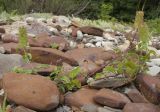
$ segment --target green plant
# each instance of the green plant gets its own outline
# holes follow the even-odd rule
[[[113,11],[113,5],[110,3],[105,3],[107,4],[103,3],[101,6],[100,17],[102,20],[110,20],[112,18],[109,14]]]
[[[146,65],[146,62],[149,61],[151,53],[152,54],[154,54],[154,51],[149,50],[148,47],[149,42],[150,38],[150,34],[149,30],[147,26],[144,22],[144,12],[142,11],[137,11],[135,19],[134,27],[138,34],[139,38],[138,44],[138,48],[135,47],[136,45],[133,46],[133,48],[129,49],[128,52],[129,53],[121,53],[120,58],[119,58],[110,64],[108,65],[104,68],[102,73],[100,73],[96,74],[95,79],[100,78],[107,77],[107,75],[111,74],[118,75],[122,75],[131,79],[135,79],[137,74],[145,72],[148,68]],[[135,44],[133,43],[135,42],[131,41],[132,44]]]
[[[34,69],[31,69],[27,70],[29,69],[24,69],[19,67],[15,67],[11,70],[16,73],[27,74],[37,74],[37,70],[33,68]]]
[[[18,42],[20,50],[22,50],[24,54],[23,56],[23,60],[24,58],[25,62],[29,63],[27,62],[30,62],[31,58],[32,60],[32,55],[29,53],[25,51],[28,49],[29,45],[27,36],[27,32],[25,27],[20,27],[19,30],[19,44]]]
[[[59,67],[54,71],[52,71],[54,72],[50,75],[51,79],[55,81],[58,85],[58,86],[62,92],[71,91],[73,90],[81,87],[81,83],[80,82],[77,78],[77,76],[78,76],[80,72],[80,68],[78,67],[77,67],[72,70],[66,75],[62,75],[58,74],[60,73],[62,68],[60,67]]]
[[[58,49],[59,45],[55,43],[52,43],[51,46],[51,48],[56,49]]]
[[[41,64],[37,66],[30,69],[26,69],[19,67],[16,66],[11,70],[16,73],[27,74],[37,74],[37,71],[40,69],[44,68],[48,68],[49,65],[45,64]]]
[[[7,110],[7,96],[5,95],[2,105],[2,107],[0,104],[0,112],[6,112]]]

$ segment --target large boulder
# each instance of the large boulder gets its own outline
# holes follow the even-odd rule
[[[4,54],[0,54],[0,78],[2,75],[3,74],[7,72],[9,72],[16,66],[22,66],[24,63],[22,56],[18,54],[8,54],[10,55]]]
[[[74,66],[78,65],[78,62],[73,59],[73,58],[58,50],[50,48],[33,47],[31,47],[28,52],[31,53],[32,57],[32,61],[39,63],[45,64],[58,65],[62,65],[63,62],[65,62],[69,64]],[[25,53],[20,49],[19,48],[19,53],[21,54]],[[17,52],[17,49],[12,49],[12,52],[15,52],[13,53]]]
[[[147,99],[149,101],[152,103],[156,104],[160,104],[160,89],[157,88],[160,86],[160,79],[157,77],[155,77],[147,75],[140,74],[137,78],[137,80],[138,86],[140,90]]]
[[[129,103],[127,104],[126,104],[123,110],[123,112],[160,112],[160,108],[159,107],[152,104],[146,103]]]
[[[5,92],[7,95],[7,99],[12,102],[17,103],[15,104],[21,105],[34,110],[47,111],[53,109],[58,106],[59,102],[59,96],[60,94],[56,84],[49,79],[45,77],[37,75],[15,74],[17,73],[8,73],[7,75],[6,73],[2,79],[2,82],[3,88]]]
[[[98,60],[102,59],[100,60],[106,60],[104,61],[110,60],[116,57],[116,54],[114,52],[110,51],[106,51],[100,48],[84,48],[80,49],[77,49],[71,50],[65,53],[68,55],[79,62],[80,63],[81,63],[85,60],[90,60],[94,61]]]
[[[95,101],[100,104],[103,105],[115,108],[123,108],[126,104],[131,102],[124,94],[108,89],[100,89],[102,90],[98,91],[94,98]]]

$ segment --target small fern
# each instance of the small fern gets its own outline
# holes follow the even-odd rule
[[[26,62],[28,63],[28,61],[29,63],[32,58],[32,55],[31,54],[26,52],[26,50],[29,46],[27,35],[27,32],[25,27],[20,27],[19,30],[19,48],[23,50],[24,53],[23,58],[25,61]]]
[[[26,49],[28,45],[27,32],[25,28],[26,27],[20,27],[19,30],[19,47],[23,49]]]

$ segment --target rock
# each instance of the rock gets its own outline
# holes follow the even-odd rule
[[[81,49],[76,49],[68,51],[64,54],[67,54],[68,55],[79,62],[79,63],[84,61],[85,60],[90,60],[95,61],[100,59],[105,60],[105,61],[110,60],[116,57],[116,54],[114,52],[110,51],[107,52],[100,48],[85,48]],[[82,55],[79,55],[80,54]]]
[[[151,75],[152,76],[157,76],[160,72],[160,67],[158,66],[152,66],[151,68],[150,66],[147,72],[147,74]]]
[[[123,52],[125,52],[130,46],[130,41],[128,40],[126,40],[124,44],[118,46],[119,49]]]
[[[77,40],[82,40],[83,38],[83,34],[79,29],[77,32]]]
[[[89,75],[87,76],[91,76],[101,69],[101,67],[97,65],[93,62],[89,60],[85,60],[81,63],[80,61],[79,65],[81,69],[82,72],[83,70],[83,73]]]
[[[143,95],[135,88],[136,89],[131,89],[127,90],[126,95],[127,93],[127,96],[133,101],[131,102],[138,103],[149,103]]]
[[[160,58],[156,58],[154,59],[149,60],[155,65],[158,66],[160,66]]]
[[[101,90],[97,92],[97,93],[94,97],[94,101],[95,101],[100,104],[103,105],[115,108],[123,108],[126,104],[131,102],[125,95],[115,91],[108,89],[101,89]]]
[[[4,34],[2,37],[2,41],[5,43],[11,43],[9,42],[18,43],[18,36],[11,34]]]
[[[4,54],[5,52],[5,51],[4,47],[0,47],[0,54]]]
[[[29,63],[24,64],[21,68],[25,69],[26,70],[32,70],[32,69],[36,70],[37,73],[44,76],[49,76],[56,68],[56,66],[52,65],[43,64],[31,62]]]
[[[28,25],[30,25],[34,23],[35,21],[36,20],[32,17],[27,17],[25,20]]]
[[[97,90],[86,88],[82,88],[76,92],[69,94],[65,96],[65,104],[72,107],[72,106],[80,108],[86,105],[91,105],[96,106],[98,105],[94,102],[93,97],[96,95],[97,91]]]
[[[14,110],[13,108],[13,112],[36,112],[36,111],[29,109],[23,106],[20,106],[16,107]]]
[[[70,19],[64,16],[54,16],[52,20],[53,23],[57,25],[60,25],[62,27],[68,27],[71,23],[71,21],[69,20]]]
[[[21,105],[34,110],[45,111],[47,111],[53,109],[58,106],[59,102],[59,96],[60,94],[58,89],[55,83],[49,79],[45,77],[36,75],[19,74],[13,73],[7,73],[9,74],[5,74],[3,78],[2,77],[3,88],[5,92],[7,95],[7,99],[10,101],[14,102],[19,105]],[[43,92],[42,90],[43,88]]]
[[[88,104],[90,105],[85,105],[81,107],[81,110],[85,112],[97,112],[97,106],[90,104],[92,105]]]
[[[101,108],[103,107],[99,107],[97,110],[97,112],[122,112],[122,110],[116,109],[115,109],[108,107],[104,106],[106,107]]]
[[[49,37],[47,33],[42,33],[38,34],[35,38],[30,37],[32,38],[28,38],[29,43],[30,47],[44,47],[48,48],[52,46],[50,45],[55,42],[54,41],[51,37]]]
[[[47,20],[44,18],[38,18],[37,21],[39,23],[47,23]]]
[[[23,63],[23,59],[21,55],[15,54],[0,54],[0,78],[2,75],[3,74],[7,72],[9,72],[16,66],[22,66],[24,62]]]
[[[71,26],[72,30],[72,34],[71,32],[72,37],[77,37],[77,32],[79,29],[80,28],[72,27]]]
[[[86,45],[85,43],[85,47],[89,47],[87,48],[92,47],[97,47],[95,45],[91,43],[87,43]]]
[[[59,35],[59,31],[55,28],[50,26],[48,26],[49,31],[53,34],[55,35]]]
[[[0,27],[0,33],[5,33],[6,32],[4,28]]]
[[[160,96],[159,98],[160,94],[160,90],[158,90],[157,86],[159,86],[160,84],[160,79],[156,77],[150,76],[145,74],[144,76],[144,74],[140,74],[137,78],[137,81],[136,79],[139,88],[140,90],[147,99],[149,101],[152,103],[156,104],[160,104]]]
[[[56,109],[56,112],[73,112],[70,107],[66,106],[62,106],[64,107],[60,107]]]
[[[26,28],[27,29],[27,33],[34,35],[38,35],[44,33],[49,34],[47,35],[51,35],[51,33],[49,29],[44,25],[36,22],[35,22],[31,24],[32,25]]]
[[[78,30],[82,31],[82,33],[96,36],[101,36],[102,38],[103,34],[103,30],[99,28],[87,26],[83,27],[79,27],[81,28]]]
[[[32,47],[29,49],[29,53],[31,53],[32,57],[32,61],[39,63],[45,64],[58,65],[62,65],[63,62],[65,62],[71,65],[76,66],[78,65],[78,62],[73,59],[73,58],[66,54],[58,50],[50,48],[44,48],[36,47]],[[16,52],[16,49],[12,49],[12,52]],[[23,51],[20,50],[19,53],[23,54]]]
[[[146,103],[130,103],[126,104],[123,110],[123,112],[160,112],[160,108],[159,108],[156,106],[152,104]]]
[[[5,44],[0,44],[0,47],[3,47],[5,51],[5,53],[9,53],[10,54],[11,53],[11,49],[15,49],[19,46],[18,45],[17,43],[3,43]]]
[[[103,37],[95,36],[94,35],[95,42],[100,42],[104,41],[104,38]]]
[[[102,42],[97,42],[96,45],[96,47],[102,47]]]
[[[77,47],[77,43],[73,41],[70,41],[70,48],[73,49]]]
[[[111,50],[113,50],[115,47],[113,42],[102,42],[102,45],[106,51]]]
[[[69,43],[63,38],[65,37],[59,36],[52,36],[52,38],[55,44],[56,43],[58,45],[58,49],[61,50],[65,50],[65,51],[69,49]]]
[[[126,85],[131,82],[129,79],[122,77],[117,77],[113,78],[107,78],[101,79],[94,81],[90,82],[89,85],[90,87],[98,89],[105,88],[116,88]]]

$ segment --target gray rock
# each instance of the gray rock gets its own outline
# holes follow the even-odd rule
[[[3,54],[5,53],[5,51],[4,47],[0,47],[0,53]]]
[[[4,54],[0,54],[0,77],[1,77],[3,73],[9,72],[14,68],[12,67],[18,66],[22,66],[24,62],[23,63],[23,59],[21,55],[17,54],[12,54],[8,55]]]
[[[25,20],[28,25],[30,25],[35,22],[35,18],[31,17],[27,17]]]
[[[77,47],[77,43],[72,41],[70,41],[70,47],[72,48],[76,48]]]
[[[71,21],[69,20],[70,19],[64,16],[54,16],[52,22],[53,20],[53,23],[57,24],[55,25],[60,25],[62,27],[68,27],[71,23]]]
[[[85,112],[97,112],[97,106],[90,104],[89,105],[85,105],[81,107],[81,110]]]
[[[108,107],[105,106],[104,108],[100,107],[97,109],[97,112],[123,112],[121,111],[123,110],[115,109]]]
[[[95,41],[97,42],[101,42],[105,39],[103,37],[95,36],[94,37]]]
[[[102,42],[98,42],[94,45],[96,45],[96,47],[102,47]]]
[[[152,76],[155,76],[159,74],[160,72],[160,67],[156,66],[149,67],[149,70],[147,71],[147,75],[148,74]]]
[[[62,106],[64,107],[60,107],[56,109],[56,112],[73,112],[70,107],[66,106]]]
[[[87,43],[86,45],[85,43],[85,47],[95,47],[95,45],[91,43]]]
[[[77,32],[77,40],[82,40],[83,38],[83,34],[79,29]]]

